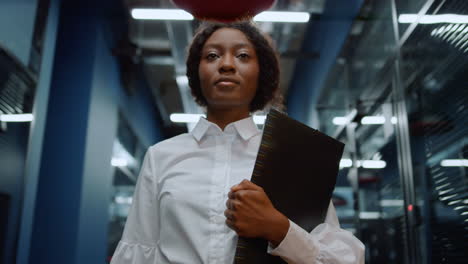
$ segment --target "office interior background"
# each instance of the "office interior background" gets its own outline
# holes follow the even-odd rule
[[[180,123],[178,114],[204,114],[192,100],[185,75],[186,49],[200,21],[187,17],[182,20],[162,19],[149,11],[177,8],[168,0],[70,1],[48,0],[1,0],[0,9],[0,263],[19,263],[108,263],[121,236],[143,155],[148,147],[160,141],[191,130],[194,120]],[[290,22],[256,19],[260,28],[271,35],[276,44],[281,60],[281,86],[289,116],[346,143],[333,199],[342,227],[353,232],[366,246],[366,263],[468,263],[468,194],[467,190],[468,144],[468,0],[278,0],[271,11],[291,11],[299,21]],[[260,129],[264,113],[256,113]]]

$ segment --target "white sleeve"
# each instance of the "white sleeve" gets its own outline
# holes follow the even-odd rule
[[[330,202],[325,222],[319,225],[309,233],[290,220],[290,226],[286,236],[276,248],[268,247],[268,251],[270,254],[282,257],[285,261],[291,264],[324,264],[328,263],[341,264],[364,264],[364,252],[365,248],[361,241],[356,238],[351,232],[341,229],[336,214],[333,204]]]
[[[150,147],[145,155],[141,170],[137,181],[132,203],[126,223],[122,238],[117,247],[111,260],[111,264],[151,264],[155,263],[156,253],[156,249],[159,238],[159,227],[157,191],[157,181],[154,174],[154,164],[155,160],[152,153],[152,148]]]

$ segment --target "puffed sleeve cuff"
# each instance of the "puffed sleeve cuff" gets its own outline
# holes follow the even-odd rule
[[[136,243],[131,243],[120,241],[112,258],[111,264],[151,264],[156,263],[156,245],[149,246]]]
[[[306,231],[290,220],[289,221],[290,225],[288,231],[286,235],[279,245],[274,249],[270,243],[268,249],[268,253],[277,256],[281,257],[289,263],[300,263],[301,261],[295,258],[305,259],[303,258],[312,259],[317,259],[319,251],[316,240],[311,236]],[[304,241],[305,238],[308,241]]]
[[[279,256],[289,263],[300,264],[313,263],[322,264],[326,263],[345,264],[364,264],[364,245],[350,232],[327,223],[323,223],[319,225],[310,233],[298,226],[294,222],[290,221],[290,227],[283,241],[274,250],[269,244],[268,253]]]

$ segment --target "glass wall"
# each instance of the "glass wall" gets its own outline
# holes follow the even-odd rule
[[[413,162],[415,202],[419,210],[416,224],[426,250],[423,255],[428,263],[465,263],[468,258],[467,244],[468,232],[468,180],[467,176],[468,158],[468,76],[466,72],[468,65],[468,23],[439,23],[418,25],[401,47],[401,83],[405,94],[411,140],[411,157]],[[434,15],[449,14],[468,15],[468,1],[440,1],[429,7],[428,13]]]
[[[456,16],[436,17],[442,14],[468,15],[468,1],[405,1],[393,0],[389,1],[365,1],[363,6],[341,51],[323,86],[317,109],[321,130],[345,142],[348,146],[342,161],[339,184],[334,195],[341,195],[346,189],[356,202],[352,208],[337,206],[338,215],[345,228],[352,230],[366,245],[366,263],[463,263],[467,260],[468,214],[467,185],[468,149],[468,111],[468,76],[466,72],[468,61],[468,24]]]

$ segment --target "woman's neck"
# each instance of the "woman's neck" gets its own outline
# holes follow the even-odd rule
[[[207,120],[218,125],[221,129],[222,131],[229,124],[236,121],[246,118],[250,116],[250,113],[248,109],[241,110],[237,109],[212,109],[208,108],[207,111]]]

